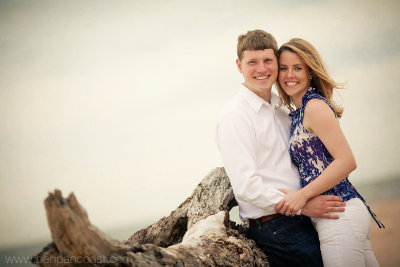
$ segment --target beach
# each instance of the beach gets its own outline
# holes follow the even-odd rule
[[[371,243],[376,256],[381,267],[396,267],[400,266],[400,197],[375,202],[370,205],[373,210],[386,227],[386,229],[379,229],[375,222],[372,219]]]

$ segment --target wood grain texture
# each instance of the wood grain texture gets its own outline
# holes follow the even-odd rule
[[[198,266],[269,266],[266,256],[253,242],[245,237],[245,228],[238,226],[229,220],[229,211],[233,206],[237,205],[227,176],[223,168],[216,168],[209,173],[194,190],[192,194],[175,210],[165,217],[144,229],[138,231],[125,241],[121,242],[113,239],[91,224],[86,211],[78,202],[74,194],[70,194],[68,198],[63,198],[59,189],[49,195],[45,201],[48,222],[53,242],[47,246],[37,255],[33,259],[33,263],[43,267],[56,266]]]

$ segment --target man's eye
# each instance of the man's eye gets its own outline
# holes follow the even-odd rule
[[[282,71],[288,69],[285,67],[281,67],[280,70]]]
[[[256,62],[254,61],[249,61],[249,64],[254,64]]]

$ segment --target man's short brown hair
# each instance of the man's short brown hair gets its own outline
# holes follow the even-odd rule
[[[275,56],[277,56],[278,46],[277,48],[277,43],[274,37],[270,34],[262,30],[252,30],[254,31],[249,31],[245,34],[242,34],[238,37],[237,52],[238,59],[241,60],[243,55],[244,50],[256,50],[273,49]]]

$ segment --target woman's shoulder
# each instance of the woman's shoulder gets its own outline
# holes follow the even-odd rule
[[[330,106],[322,99],[316,98],[312,98],[314,99],[311,99],[305,103],[305,111],[316,112],[320,111],[321,110],[329,109],[330,111]]]
[[[332,117],[336,118],[336,113],[335,113],[333,108],[328,103],[321,99],[315,98],[308,101],[305,107],[304,114],[304,116],[310,119],[315,120],[320,120],[320,119],[324,120],[328,118],[328,117]]]
[[[308,91],[303,100],[303,113],[307,111],[307,113],[310,112],[314,113],[315,112],[330,110],[332,110],[336,117],[336,114],[332,106],[326,98],[322,96],[315,92],[315,89],[313,89]]]
[[[309,88],[307,92],[303,98],[303,105],[307,103],[311,100],[314,99],[318,99],[323,101],[327,103],[329,103],[329,102],[326,98],[319,94],[317,89],[313,88]]]

